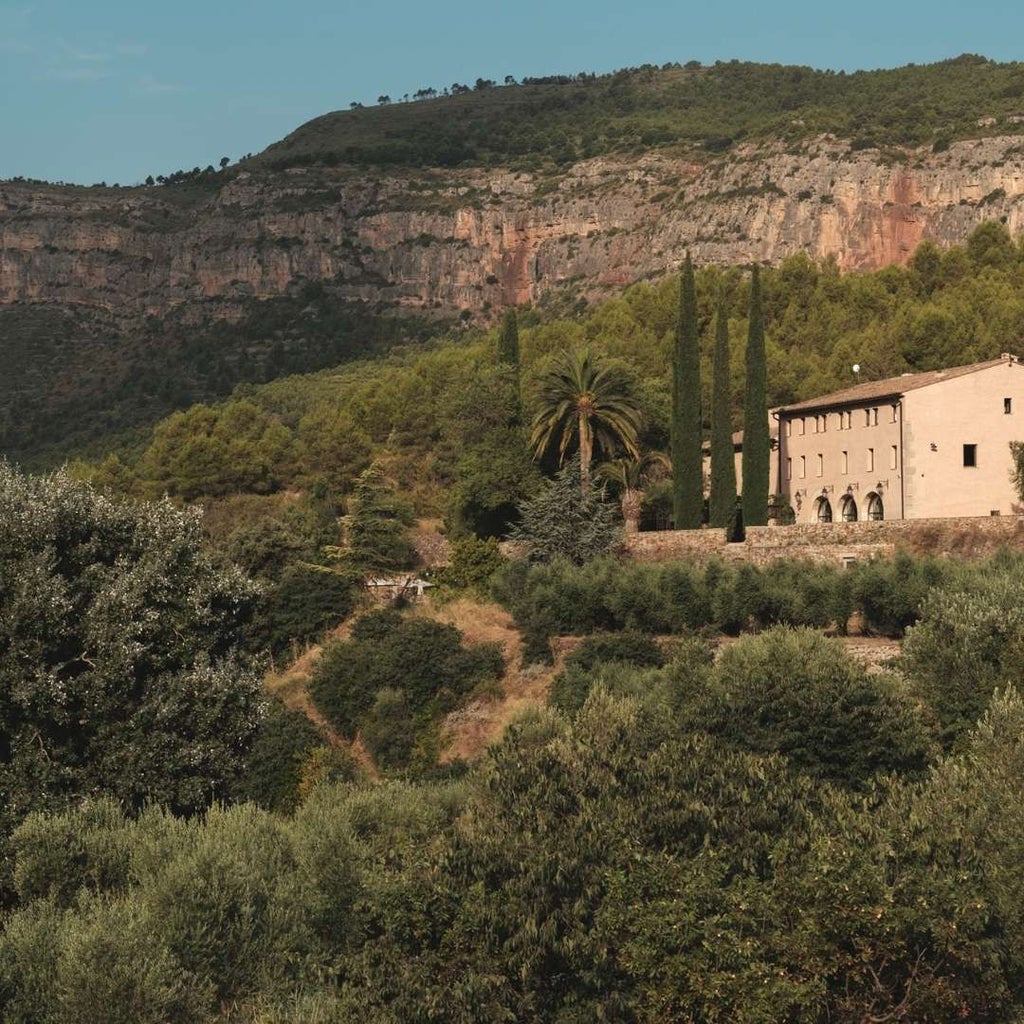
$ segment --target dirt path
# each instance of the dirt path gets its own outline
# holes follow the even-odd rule
[[[501,645],[506,666],[498,695],[480,698],[449,714],[443,722],[441,763],[477,760],[489,746],[497,742],[510,722],[525,710],[545,706],[553,679],[581,638],[571,637],[554,638],[555,666],[522,665],[522,639],[509,614],[497,604],[461,598],[438,607],[428,600],[415,606],[409,613],[453,625],[461,631],[467,643],[493,642]],[[378,777],[374,763],[358,738],[351,744],[336,733],[314,704],[307,688],[323,646],[312,646],[282,671],[269,673],[264,683],[268,692],[277,696],[285,705],[306,715],[329,744],[346,746],[371,778]],[[874,673],[886,670],[886,663],[900,654],[900,641],[870,637],[839,637],[850,654]],[[328,639],[342,640],[350,637],[350,621],[333,630]],[[718,642],[721,646],[734,643],[737,638],[721,637]]]
[[[372,759],[359,740],[350,743],[336,732],[312,701],[308,688],[315,665],[323,649],[323,645],[312,645],[294,661],[279,671],[268,672],[264,679],[264,686],[267,692],[277,697],[288,708],[304,714],[315,727],[326,742],[333,746],[342,746],[347,748],[368,777],[375,779],[379,776]],[[328,640],[343,640],[349,637],[351,629],[351,621],[342,624],[329,634]]]

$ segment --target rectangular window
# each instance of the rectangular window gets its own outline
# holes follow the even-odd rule
[[[1012,398],[1007,397],[1003,399],[1004,409],[1004,414],[1012,414]]]
[[[874,448],[868,448],[866,456],[866,470],[869,472],[873,472],[874,468]]]
[[[848,451],[841,451],[841,473],[844,475],[848,474]]]
[[[852,411],[848,411],[846,414],[847,422],[847,428],[852,430]]]
[[[897,422],[898,414],[898,406],[894,404],[891,408],[891,422]]]
[[[977,444],[963,444],[963,467],[977,467]]]
[[[785,423],[785,436],[790,438],[792,431],[792,421],[788,419]]]
[[[805,434],[805,418],[801,417],[798,422],[798,432],[801,436]]]
[[[864,410],[865,418],[865,426],[871,426],[871,421],[870,410],[866,409]]]
[[[819,477],[823,476],[823,456],[820,452],[817,456],[817,476]]]
[[[800,456],[799,467],[799,478],[805,478],[806,474],[806,456]]]
[[[896,445],[892,445],[890,452],[890,469],[898,469],[898,450]]]
[[[788,480],[792,479],[792,458],[787,458],[786,465],[786,479]]]
[[[828,419],[827,414],[821,416],[821,431],[826,433],[827,429],[827,421]]]
[[[878,408],[874,408],[870,411],[872,411],[872,425],[878,425],[878,412],[879,412]]]

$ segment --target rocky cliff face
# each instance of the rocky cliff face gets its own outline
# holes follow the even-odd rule
[[[78,190],[10,183],[0,184],[0,304],[35,302],[96,306],[130,318],[167,313],[235,317],[251,299],[280,296],[304,281],[330,282],[340,296],[412,307],[482,310],[537,299],[547,290],[576,283],[589,297],[675,268],[688,248],[698,263],[776,262],[800,250],[818,259],[833,255],[841,268],[871,268],[906,260],[921,239],[956,244],[981,220],[1002,218],[1012,232],[1024,231],[1024,148],[1016,136],[957,143],[939,155],[921,151],[885,161],[876,150],[852,152],[847,144],[825,137],[788,150],[779,145],[752,146],[703,164],[653,153],[631,160],[598,159],[576,165],[557,178],[481,170],[376,177],[322,168],[238,174],[220,190],[194,202],[170,188]]]

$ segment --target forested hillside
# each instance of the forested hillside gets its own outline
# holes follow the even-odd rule
[[[564,162],[681,143],[719,152],[740,140],[770,136],[792,140],[827,133],[854,140],[859,147],[947,144],[954,138],[977,135],[979,117],[998,120],[1024,113],[1024,64],[999,64],[971,54],[935,64],[851,73],[735,61],[626,69],[607,75],[575,74],[501,84],[485,80],[436,88],[426,84],[409,96],[381,97],[380,106],[331,113],[306,124],[253,160],[254,165],[278,168],[308,164],[455,166],[466,162],[532,169],[546,161]]]
[[[510,444],[502,432],[516,400],[510,380],[497,364],[497,331],[459,333],[389,357],[243,389],[221,406],[197,407],[157,424],[150,438],[100,472],[130,478],[137,493],[217,497],[243,492],[268,494],[324,480],[339,501],[374,457],[383,459],[419,515],[447,515],[459,522],[459,501],[494,506],[520,498],[529,484],[529,460],[523,440]],[[965,245],[945,252],[923,243],[905,267],[846,274],[798,255],[762,274],[767,340],[769,405],[783,404],[849,385],[856,362],[864,380],[982,360],[1018,350],[1024,337],[1024,248],[995,222],[976,229]],[[644,449],[667,448],[670,344],[678,312],[675,280],[637,285],[594,308],[523,310],[519,316],[521,391],[529,411],[534,381],[562,349],[586,346],[620,364],[632,380],[642,413]],[[712,320],[719,298],[725,302],[729,320],[735,425],[740,426],[749,280],[740,268],[702,267],[697,274],[706,416],[710,406]]]
[[[578,75],[506,85],[419,87],[413,100],[325,115],[263,153],[224,167],[162,173],[146,186],[83,188],[22,181],[0,183],[0,356],[10,371],[0,377],[0,451],[21,461],[55,462],[113,432],[134,430],[173,410],[226,395],[239,383],[261,382],[420,341],[457,324],[487,328],[509,306],[604,301],[637,281],[656,281],[676,270],[688,250],[701,265],[778,264],[801,251],[820,261],[833,254],[842,270],[904,263],[922,239],[957,246],[985,219],[998,219],[1015,232],[1024,227],[1021,187],[1022,67],[966,56],[940,64],[852,74],[735,62],[626,70],[605,76]]]
[[[668,166],[623,171],[638,154],[662,148],[689,162],[762,136],[776,161],[817,183],[802,199],[821,227],[844,198],[829,175],[871,146],[917,145],[967,162],[970,135],[1017,129],[1024,70],[967,56],[936,66],[852,75],[731,63],[470,87],[320,118],[241,167],[165,175],[139,200],[88,189],[84,207],[57,189],[0,191],[8,234],[22,246],[0,271],[0,355],[17,371],[0,377],[0,1014],[11,1024],[585,1024],[1017,1022],[1024,1018],[1024,534],[985,558],[961,525],[965,560],[918,550],[852,564],[630,561],[623,532],[672,523],[669,447],[674,395],[696,386],[672,360],[677,343],[701,363],[701,422],[691,427],[694,462],[710,425],[713,347],[732,361],[719,437],[741,424],[747,395],[788,403],[861,381],[1024,352],[1024,238],[1013,236],[1018,195],[944,196],[947,245],[893,233],[904,264],[854,271],[801,250],[766,266],[756,254],[720,260],[722,223],[676,274],[688,238],[672,226],[661,250],[640,218],[631,237],[657,265],[592,286],[568,273],[570,249],[605,269],[623,231],[601,212],[563,238],[560,203],[645,209],[654,222],[692,206],[677,178],[660,199],[648,187]],[[534,221],[445,179],[495,163],[506,196],[530,191]],[[618,182],[602,200],[564,169],[598,154],[616,154]],[[747,221],[786,190],[761,178],[717,194]],[[887,151],[902,224],[916,202],[904,154]],[[1016,175],[1007,137],[969,172]],[[425,229],[439,204],[464,235],[438,239]],[[60,301],[31,292],[42,265]],[[181,233],[160,234],[161,193]],[[381,167],[426,174],[382,185]],[[28,473],[77,452],[59,471]]]

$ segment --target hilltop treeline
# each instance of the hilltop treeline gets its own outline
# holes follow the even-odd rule
[[[852,140],[857,147],[947,145],[951,139],[979,134],[978,118],[994,118],[1001,131],[1017,131],[1017,123],[1007,119],[1024,111],[1024,64],[993,62],[979,56],[965,55],[934,64],[848,74],[806,67],[731,61],[702,66],[696,62],[626,69],[605,75],[578,74],[517,82],[509,75],[503,87],[480,78],[475,89],[455,83],[443,98],[431,87],[415,93],[420,102],[391,103],[389,95],[379,97],[380,106],[332,113],[309,122],[255,158],[255,164],[275,168],[322,164],[437,166],[510,164],[524,170],[617,152],[626,153],[679,143],[713,152],[727,149],[736,141],[769,136],[796,139],[827,132]]]

